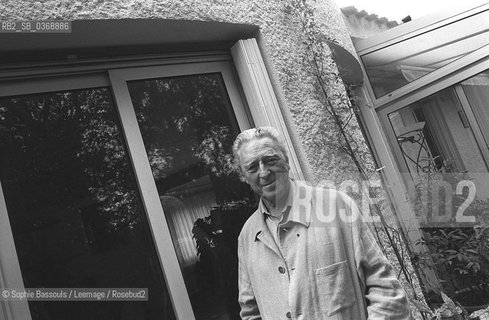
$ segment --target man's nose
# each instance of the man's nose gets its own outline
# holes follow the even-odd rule
[[[264,177],[268,176],[268,175],[270,172],[268,166],[263,163],[260,160],[259,167],[259,175],[260,177]]]

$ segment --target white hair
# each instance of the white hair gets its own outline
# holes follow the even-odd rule
[[[239,164],[239,157],[238,152],[242,145],[250,141],[255,139],[268,138],[272,139],[277,145],[287,163],[288,163],[288,158],[286,145],[285,140],[278,130],[273,127],[261,127],[257,128],[248,129],[240,133],[236,138],[233,144],[232,151],[233,151],[234,161],[236,167],[241,174],[241,168]]]

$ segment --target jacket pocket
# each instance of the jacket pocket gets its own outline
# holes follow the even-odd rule
[[[317,269],[314,270],[319,303],[321,309],[327,316],[331,316],[351,306],[355,303],[355,294],[353,288],[351,276],[347,262],[348,261],[342,261],[323,268]]]

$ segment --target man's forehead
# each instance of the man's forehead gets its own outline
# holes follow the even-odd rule
[[[239,151],[241,163],[249,163],[257,160],[264,156],[270,155],[274,155],[278,154],[280,157],[284,157],[279,146],[278,142],[268,137],[261,138],[256,138],[246,142],[242,146]]]
[[[267,151],[276,150],[276,151],[280,150],[280,148],[278,142],[273,139],[269,137],[263,137],[259,138],[254,138],[246,142],[242,145],[241,150],[246,150],[247,152],[254,151]]]

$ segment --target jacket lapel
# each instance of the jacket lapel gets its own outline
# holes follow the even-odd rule
[[[266,218],[264,216],[262,212],[260,219],[261,223],[261,224],[259,228],[256,233],[255,239],[255,244],[262,243],[276,254],[279,256],[281,256],[280,252],[270,231],[264,219]]]

